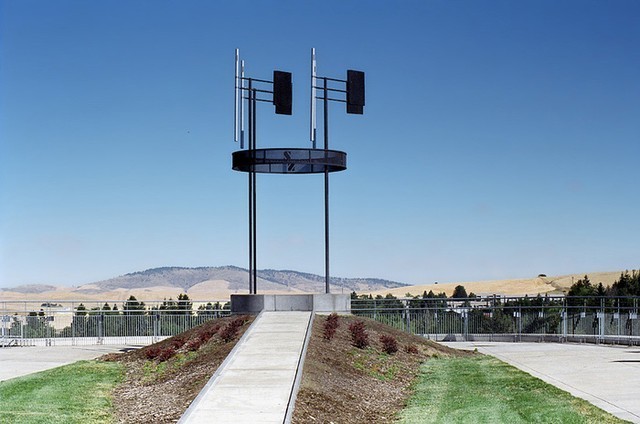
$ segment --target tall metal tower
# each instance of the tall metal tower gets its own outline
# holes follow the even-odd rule
[[[341,102],[346,104],[346,112],[352,114],[363,114],[365,101],[364,90],[364,72],[348,70],[346,80],[319,76],[317,72],[315,49],[311,50],[311,93],[310,138],[313,148],[257,148],[256,137],[256,115],[258,102],[269,102],[274,105],[276,114],[292,115],[292,73],[274,70],[272,80],[257,79],[245,76],[245,64],[236,48],[235,59],[234,140],[240,143],[240,150],[232,153],[232,169],[248,173],[249,217],[249,294],[257,294],[257,232],[256,173],[277,174],[324,174],[325,250],[325,293],[330,293],[329,240],[329,173],[346,170],[346,152],[329,149],[329,102]],[[316,129],[317,101],[323,101],[323,133],[324,145],[322,149],[316,148]],[[246,128],[248,146],[245,150],[245,130]]]

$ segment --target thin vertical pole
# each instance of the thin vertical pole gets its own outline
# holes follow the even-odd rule
[[[325,293],[330,294],[330,279],[329,256],[329,173],[327,168],[325,168],[324,175],[324,189],[325,221]],[[328,94],[327,79],[323,78],[324,82],[323,88],[324,94],[324,127],[323,131],[324,137],[324,142],[325,156],[329,147],[328,120]]]
[[[253,199],[253,193],[254,189],[253,182],[253,172],[250,168],[248,176],[248,182],[249,192],[248,196],[249,210],[249,294],[255,294],[254,291],[252,277],[253,279],[253,258],[254,248],[253,243],[254,239],[253,234],[253,219],[254,215],[253,206],[254,206]],[[253,127],[252,123],[253,119],[252,84],[251,78],[248,82],[248,108],[249,134],[249,149],[252,150]]]
[[[257,295],[257,201],[256,174],[255,170],[252,172],[253,198],[253,250],[253,293]],[[252,147],[255,155],[256,143],[256,117],[257,107],[256,93],[254,92],[252,96],[253,109],[252,136],[253,134]]]

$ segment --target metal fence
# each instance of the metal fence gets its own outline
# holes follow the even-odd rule
[[[16,345],[21,346],[84,345],[107,344],[126,344],[147,345],[187,330],[203,323],[208,320],[230,314],[230,309],[227,303],[219,301],[188,303],[189,309],[178,309],[177,302],[169,303],[162,301],[145,302],[145,306],[137,305],[138,309],[113,309],[110,304],[118,306],[118,302],[80,302],[76,301],[60,302],[11,301],[13,302],[0,302],[0,347]]]
[[[440,341],[549,341],[562,342],[566,341],[636,345],[640,344],[640,322],[638,318],[639,297],[614,298],[542,297],[533,298],[525,297],[509,298],[490,297],[486,298],[451,299],[445,298],[413,299],[352,299],[352,314],[368,317],[402,330]]]
[[[399,329],[439,341],[567,341],[640,345],[639,297],[600,298],[588,297],[502,297],[493,296],[461,299],[441,298],[411,299],[351,299],[352,314],[371,318]],[[231,314],[229,304],[223,301],[195,302],[186,309],[180,309],[176,301],[168,306],[166,301],[152,301],[137,309],[126,309],[127,303],[108,301],[93,302],[65,301],[48,302],[20,301],[0,301],[0,347],[12,345],[38,345],[151,344],[199,325],[207,320]],[[120,306],[117,310],[105,308],[105,304]]]

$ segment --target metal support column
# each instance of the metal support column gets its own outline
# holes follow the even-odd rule
[[[252,220],[253,224],[252,235],[253,233],[253,239],[252,243],[253,247],[253,294],[257,294],[257,211],[257,200],[256,177],[255,169],[251,174],[252,176],[253,194],[252,203],[253,201],[253,206],[252,210],[253,214]],[[257,112],[256,103],[256,92],[252,90],[252,106],[253,110],[252,117],[252,144],[251,148],[255,153],[256,147],[256,110]]]
[[[248,176],[248,187],[249,221],[249,294],[254,294],[253,273],[254,235],[254,224],[253,220],[254,216],[254,209],[253,211],[254,203],[254,172],[249,169]],[[254,111],[253,108],[254,104],[252,100],[253,97],[252,82],[249,78],[248,85],[248,119],[249,123],[248,128],[249,150],[254,149],[253,142],[253,115]]]
[[[324,170],[324,197],[325,231],[325,293],[330,294],[330,280],[329,257],[329,173],[327,169]],[[326,153],[329,147],[328,122],[328,93],[327,78],[323,78],[324,83],[323,86],[324,112],[324,127],[323,131],[324,139],[324,147]]]

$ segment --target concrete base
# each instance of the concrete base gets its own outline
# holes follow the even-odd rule
[[[261,295],[231,294],[231,309],[232,313],[259,313],[263,311],[308,311],[322,313],[329,313],[333,312],[342,313],[351,313],[351,300],[349,294],[309,294],[289,295],[267,294]]]

